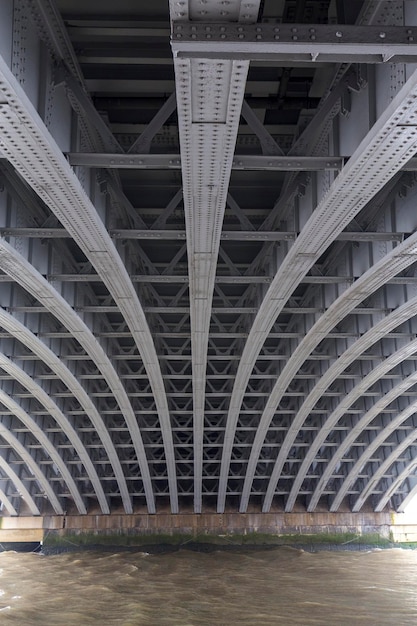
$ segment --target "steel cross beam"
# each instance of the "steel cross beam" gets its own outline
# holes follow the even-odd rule
[[[188,58],[258,60],[274,62],[287,61],[298,63],[336,62],[361,63],[385,63],[389,61],[400,62],[415,62],[417,58],[417,28],[413,26],[379,26],[259,23],[254,25],[231,23],[225,24],[209,22],[201,23],[177,21],[172,24],[172,46],[174,57],[183,59]]]
[[[189,278],[194,423],[194,512],[201,512],[202,504],[203,439],[205,394],[208,342],[212,301],[220,239],[235,146],[249,65],[248,61],[207,60],[202,54],[191,60],[174,56],[178,119],[180,140]],[[228,20],[234,10],[237,21],[256,21],[259,8],[259,0],[247,3],[237,0],[229,7]],[[170,0],[171,20],[184,20],[190,17],[197,23],[201,18],[198,11],[199,3],[195,0],[189,0],[182,5],[180,11],[174,0]],[[205,2],[203,15],[222,19],[221,7],[213,0]]]
[[[71,166],[84,166],[96,168],[144,170],[151,169],[170,169],[177,170],[181,169],[181,158],[179,154],[143,154],[93,153],[79,153],[71,152],[66,155]],[[326,157],[314,156],[293,156],[235,155],[232,162],[232,170],[287,171],[304,171],[341,170],[346,160],[342,157],[330,156]],[[416,159],[413,166],[417,169]]]
[[[146,274],[135,274],[131,276],[131,282],[163,284],[188,284],[188,276],[159,274],[152,275]],[[268,284],[272,282],[273,278],[269,276],[232,275],[228,276],[217,275],[215,281],[217,284],[251,284],[255,283]],[[48,274],[46,279],[50,282],[96,282],[100,281],[98,274],[88,274],[67,273],[63,274]],[[300,281],[304,284],[342,284],[351,285],[357,279],[353,276],[306,276]],[[417,283],[417,277],[411,276],[400,276],[388,279],[386,284],[391,284],[404,285]],[[12,279],[8,275],[0,274],[0,283],[12,282]]]
[[[275,241],[294,241],[299,234],[293,231],[273,231],[237,230],[229,231],[223,230],[220,234],[220,241],[250,241],[254,242]],[[128,229],[112,229],[108,231],[110,236],[114,239],[131,240],[182,240],[186,240],[186,231],[174,229],[163,230],[137,229],[132,228]],[[0,235],[4,237],[22,237],[46,239],[68,239],[72,236],[63,228],[27,227],[0,227]],[[335,240],[340,241],[370,242],[375,241],[390,241],[401,242],[404,238],[405,233],[397,232],[344,231],[336,236]],[[149,275],[150,279],[157,281],[161,275]],[[216,277],[216,282],[226,279],[229,277]],[[173,277],[174,282],[182,277]],[[325,276],[322,281],[327,281]],[[169,282],[165,280],[159,282]]]
[[[218,511],[223,512],[225,504],[227,479],[236,427],[240,408],[250,375],[262,346],[285,303],[311,267],[344,228],[369,201],[415,153],[417,148],[417,129],[412,126],[417,123],[417,73],[414,73],[381,116],[359,146],[340,175],[335,180],[328,193],[319,204],[306,224],[281,265],[259,309],[243,351],[236,377],[228,415],[223,454],[219,490]],[[253,478],[258,454],[266,431],[262,428],[259,432],[258,444],[253,448],[248,468],[245,495]],[[268,406],[268,423],[275,407],[271,402]],[[288,387],[286,382],[283,387],[277,386],[277,397]],[[359,195],[356,190],[359,184],[365,191]]]

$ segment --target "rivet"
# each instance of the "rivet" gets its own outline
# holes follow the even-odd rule
[[[384,32],[380,32],[379,35],[380,38],[384,38],[386,37],[386,33]]]
[[[335,37],[341,38],[343,35],[344,34],[340,31],[336,31],[335,35],[337,36]]]

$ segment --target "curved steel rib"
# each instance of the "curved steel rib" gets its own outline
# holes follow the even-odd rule
[[[1,488],[0,491],[0,500],[11,516],[17,516],[18,514],[17,510],[16,509],[11,502],[9,498],[6,494]]]
[[[154,513],[154,502],[149,470],[140,431],[132,408],[125,390],[109,359],[100,345],[87,326],[64,299],[55,290],[15,249],[0,238],[0,268],[31,294],[67,328],[75,337],[102,373],[122,411],[130,432],[140,468],[149,510]],[[122,497],[126,512],[132,512],[132,505],[120,462],[109,434],[100,418],[101,426],[100,435],[112,464]]]
[[[48,395],[35,381],[18,366],[4,355],[0,353],[0,368],[11,376],[30,392],[55,420],[67,437],[71,443],[86,471],[95,491],[103,513],[109,513],[109,509],[105,494],[96,470],[89,456],[85,447],[76,431],[54,401]],[[87,513],[85,506],[79,494],[77,507],[80,513]]]
[[[218,511],[224,511],[229,466],[239,412],[250,376],[260,351],[278,315],[293,291],[307,272],[335,238],[376,193],[416,152],[417,130],[406,125],[417,118],[417,74],[415,72],[374,125],[337,178],[310,218],[280,267],[261,305],[252,327],[241,358],[231,398],[226,429],[219,486]],[[253,467],[256,463],[260,446],[254,447],[247,475],[253,477]],[[266,430],[259,431],[258,441],[262,443]]]
[[[32,474],[33,474],[49,500],[54,510],[57,515],[63,515],[64,511],[59,500],[44,474],[35,460],[18,439],[0,422],[0,435],[10,445],[26,464]],[[8,401],[8,407],[12,410],[12,405],[16,409],[20,408],[17,403]],[[1,395],[0,401],[5,403],[6,401]],[[23,497],[26,499],[28,491],[27,490]],[[21,409],[18,413],[22,414]]]
[[[340,296],[310,330],[295,351],[289,362],[284,368],[272,392],[258,428],[266,432],[278,405],[291,379],[307,357],[329,331],[359,303],[359,299],[364,298],[387,280],[387,271],[397,273],[413,262],[413,257],[406,255],[397,257],[398,247],[378,264],[378,269],[373,268],[365,274]],[[264,513],[269,510],[279,477],[288,454],[305,420],[322,395],[340,374],[356,359],[382,337],[394,328],[414,315],[417,297],[398,308],[368,331],[346,350],[324,374],[309,394],[295,416],[283,443],[273,468],[263,507]],[[241,512],[247,506],[253,477],[248,468],[241,503]],[[255,459],[255,450],[259,456],[263,441],[260,436],[254,441],[253,454]],[[381,284],[376,284],[375,280],[379,274]],[[407,240],[408,247],[414,244]],[[370,291],[365,290],[368,283]]]
[[[353,466],[343,481],[331,505],[331,511],[337,511],[348,491],[358,477],[362,469],[373,455],[376,451],[391,434],[412,415],[417,412],[417,402],[413,402],[384,428],[365,449]],[[413,440],[417,439],[417,435],[414,431],[409,437]]]
[[[406,497],[401,503],[397,510],[399,512],[405,512],[405,511],[409,504],[413,501],[417,494],[417,485],[411,489],[409,493]]]
[[[48,132],[29,100],[9,70],[4,60],[0,57],[0,84],[2,96],[0,107],[1,151],[53,212],[95,268],[123,316],[135,341],[147,373],[156,403],[164,445],[172,512],[178,512],[178,500],[174,450],[167,399],[161,371],[152,337],[141,304],[125,267],[101,219],[63,155]],[[147,495],[149,509],[153,510],[150,478],[145,456],[140,454],[138,458]],[[127,411],[126,419],[129,424],[134,443],[138,448],[143,447],[135,417]],[[117,385],[122,393],[122,385],[118,379]]]
[[[359,303],[397,274],[411,265],[417,258],[417,235],[414,234],[371,268],[337,299],[320,319],[312,328],[297,348],[281,375],[285,381],[284,385],[277,386],[282,381],[280,377],[271,395],[274,401],[273,412],[289,383],[289,377],[293,376],[310,353],[333,327]],[[288,453],[309,411],[319,399],[322,385],[311,392],[297,415],[291,428],[288,432],[279,453],[271,475],[264,502],[263,511],[268,511],[271,505],[276,486]],[[333,380],[333,368],[324,375],[323,392]],[[379,334],[376,339],[385,334],[378,323],[376,327],[364,336],[367,341],[375,332]],[[334,375],[339,375],[340,362],[336,361]]]
[[[318,433],[301,466],[288,499],[288,509],[290,510],[293,506],[300,487],[311,464],[319,449],[326,439],[332,428],[354,402],[359,399],[364,391],[374,384],[384,375],[394,367],[399,364],[409,356],[417,352],[417,340],[415,340],[386,359],[360,382],[346,397],[329,417]],[[331,459],[319,480],[308,507],[309,512],[314,510],[321,494],[332,474],[334,469],[360,433],[384,408],[417,382],[417,376],[413,374],[405,379],[379,400],[362,417],[341,443],[332,459]]]
[[[40,511],[33,498],[19,477],[14,471],[11,467],[9,463],[0,455],[0,467],[3,471],[15,485],[17,491],[22,498],[27,504],[32,515],[36,516],[40,515]],[[3,502],[6,504],[6,501]]]
[[[87,513],[83,500],[76,484],[65,463],[51,442],[33,418],[23,410],[21,406],[10,397],[4,391],[0,390],[0,402],[28,428],[44,449],[59,470],[63,479],[66,483],[79,512],[83,515]],[[41,483],[57,514],[62,514],[63,510],[61,505],[46,477],[38,467],[36,476]],[[0,423],[0,432],[5,439],[10,436],[5,434],[10,432],[3,423]],[[19,441],[21,448],[25,450],[27,454],[26,459],[31,458],[33,463],[37,465],[35,460],[26,449]]]
[[[406,467],[396,478],[386,491],[375,507],[374,511],[379,512],[383,510],[390,499],[405,480],[416,470],[417,466],[417,459],[413,459]],[[403,453],[407,446],[404,442],[404,446],[401,445],[401,449],[396,456],[397,458],[402,451]],[[410,445],[409,441],[407,445]]]
[[[94,426],[103,443],[104,448],[115,472],[115,468],[114,461],[117,468],[118,458],[115,448],[108,434],[104,423],[100,415],[84,389],[73,374],[64,364],[44,343],[22,324],[6,311],[0,309],[0,326],[17,339],[49,367],[51,371],[55,373],[70,391],[77,400]],[[97,494],[103,513],[111,513],[100,482],[88,453],[87,456],[80,457],[86,467]],[[51,415],[58,421],[60,417],[50,400],[47,408]],[[78,453],[82,452],[81,448]]]

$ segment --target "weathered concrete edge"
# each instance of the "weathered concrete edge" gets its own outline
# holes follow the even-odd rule
[[[353,537],[374,536],[389,540],[392,535],[392,516],[389,512],[377,513],[370,512],[358,513],[299,512],[295,513],[227,513],[223,514],[211,513],[198,514],[190,513],[175,514],[163,513],[157,515],[137,514],[130,515],[122,514],[79,516],[75,515],[35,517],[0,518],[0,543],[11,541],[51,541],[55,544],[68,543],[68,539],[75,537],[78,544],[83,545],[114,542],[115,545],[137,545],[152,541],[167,541],[171,543],[196,540],[202,542],[210,536],[210,541],[218,540],[227,542],[234,538],[247,544],[274,543],[281,537],[289,538],[307,537],[319,542],[340,543]]]

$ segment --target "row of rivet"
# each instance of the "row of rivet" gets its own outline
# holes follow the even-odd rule
[[[232,32],[230,27],[222,26],[216,28],[208,25],[203,28],[205,32],[204,36],[207,40],[217,36],[219,39],[227,39],[228,36],[233,37],[236,33],[239,39],[251,38],[255,37],[256,40],[261,40],[265,34],[262,27],[258,26],[254,29],[246,32],[243,26],[233,27]],[[174,38],[179,39],[189,36],[192,39],[197,39],[198,28],[194,25],[190,27],[191,35],[183,32],[183,25],[179,24],[174,24]],[[298,41],[300,32],[295,26],[289,30],[292,34],[290,38],[294,41]],[[280,40],[280,33],[287,31],[279,27],[273,27],[274,39]],[[308,38],[313,41],[317,39],[317,32],[315,28],[310,28]],[[408,42],[414,42],[413,31],[407,28],[406,33]],[[333,35],[338,39],[342,39],[344,35],[341,30],[336,30]],[[387,33],[381,30],[378,34],[379,39],[386,39]],[[266,36],[270,36],[271,29],[268,29]],[[302,38],[306,38],[306,34],[302,33]]]

